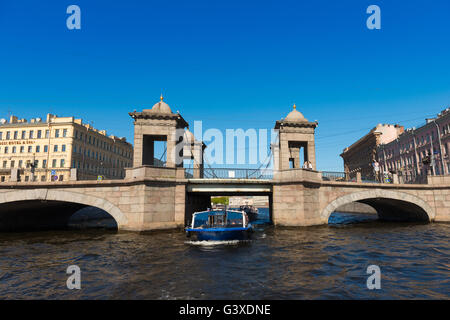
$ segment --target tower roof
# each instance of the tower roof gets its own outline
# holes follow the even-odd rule
[[[177,128],[183,128],[188,127],[188,124],[179,113],[173,113],[167,103],[163,102],[163,96],[161,95],[159,102],[155,103],[151,109],[145,109],[141,112],[130,112],[129,115],[135,120],[145,121],[152,120],[175,120]]]
[[[293,108],[293,109],[286,117],[286,118],[276,121],[275,128],[275,129],[279,129],[284,126],[287,127],[308,127],[313,128],[317,127],[318,123],[317,121],[313,122],[309,122],[303,115],[303,114],[296,109],[296,105],[294,103]]]
[[[163,101],[163,97],[161,94],[160,101],[156,102],[151,109],[144,109],[143,112],[149,112],[166,113],[172,113],[171,109],[168,104]]]
[[[295,122],[302,121],[308,121],[303,115],[303,114],[296,109],[296,105],[294,103],[293,108],[293,110],[286,116],[285,121]]]

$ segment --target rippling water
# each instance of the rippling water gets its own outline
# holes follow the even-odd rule
[[[449,224],[422,224],[377,222],[368,216],[341,214],[331,218],[332,225],[306,228],[275,228],[260,223],[252,241],[214,244],[191,243],[181,231],[148,233],[144,234],[98,230],[45,232],[0,234],[0,299],[28,299],[32,298],[61,299],[306,299],[423,299],[450,299]],[[366,286],[366,268],[373,263],[381,268],[381,290],[368,290]],[[81,290],[70,290],[66,289],[67,267],[74,264],[81,268]]]

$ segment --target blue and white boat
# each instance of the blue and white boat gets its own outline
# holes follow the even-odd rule
[[[185,229],[188,237],[193,235],[199,241],[221,241],[242,240],[246,240],[250,239],[250,235],[253,231],[253,228],[245,211],[229,210],[225,209],[223,210],[211,210],[193,213],[191,226]]]

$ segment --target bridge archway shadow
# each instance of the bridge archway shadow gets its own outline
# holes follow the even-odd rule
[[[26,200],[22,201],[9,202],[0,204],[0,232],[14,232],[33,231],[95,228],[118,229],[118,225],[112,216],[102,209],[81,204],[61,201]]]
[[[19,190],[6,192],[0,194],[0,232],[46,230],[67,229],[73,227],[80,228],[87,227],[91,227],[119,229],[128,222],[127,217],[123,214],[119,208],[108,201],[91,195],[68,191],[64,191],[51,189],[35,189],[33,190]]]
[[[429,222],[434,220],[434,212],[430,206],[423,200],[413,195],[395,191],[384,191],[370,191],[350,194],[340,197],[329,204],[323,211],[321,215],[324,220],[328,223],[332,223],[336,221],[336,217],[340,214],[350,214],[354,216],[356,221],[360,220],[374,220],[377,216],[379,221],[400,222]],[[358,217],[357,213],[362,213],[361,217]]]

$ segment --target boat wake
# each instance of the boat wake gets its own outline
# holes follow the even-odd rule
[[[185,241],[186,244],[198,246],[209,246],[228,245],[236,245],[242,243],[247,243],[251,241],[252,240],[207,240],[209,241],[203,240],[205,241]]]

